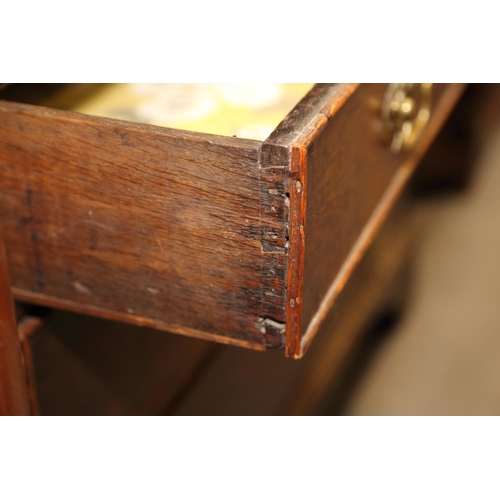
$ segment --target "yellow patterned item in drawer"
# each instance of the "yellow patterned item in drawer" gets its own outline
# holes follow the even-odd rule
[[[259,140],[265,140],[287,114],[312,87],[312,84],[110,84],[101,86],[84,100],[78,101],[72,110],[82,113],[199,132]]]

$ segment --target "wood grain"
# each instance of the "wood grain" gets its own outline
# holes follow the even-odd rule
[[[277,352],[258,353],[227,346],[221,347],[218,355],[177,406],[171,408],[171,413],[178,415],[300,415],[325,414],[331,401],[330,396],[341,389],[345,389],[343,377],[348,365],[356,355],[352,348],[363,343],[364,335],[378,315],[386,309],[388,303],[392,304],[393,287],[400,277],[411,256],[413,230],[405,205],[399,204],[384,225],[372,246],[368,249],[323,325],[306,356],[299,360],[286,359]],[[397,292],[401,293],[399,286]]]
[[[430,123],[413,152],[395,157],[390,151],[390,137],[383,131],[380,116],[386,84],[349,84],[329,85],[323,84],[316,87],[278,127],[262,148],[270,162],[288,164],[290,205],[288,213],[289,244],[287,266],[287,356],[302,356],[359,261],[405,186],[415,166],[460,96],[464,86],[434,85],[434,97],[435,108]]]
[[[74,304],[79,310],[180,333],[230,342],[256,348],[283,347],[284,245],[282,174],[271,169],[263,172],[259,164],[260,142],[185,132],[106,119],[9,102],[0,102],[0,215],[3,221],[14,294],[19,299],[69,308]]]
[[[327,121],[327,112],[331,112],[341,107],[357,88],[355,84],[320,84],[315,86],[301,102],[293,109],[264,143],[262,147],[262,168],[283,168],[287,174],[286,183],[287,204],[284,216],[287,230],[287,265],[286,288],[287,292],[284,306],[286,311],[286,355],[292,357],[300,348],[300,329],[303,306],[302,299],[302,289],[304,266],[305,224],[307,192],[307,171],[305,163],[305,149],[294,145],[303,141],[312,134],[319,133]]]
[[[434,96],[434,109],[431,119],[422,136],[411,152],[398,156],[391,155],[381,139],[377,139],[378,111],[371,119],[367,112],[371,104],[373,111],[378,109],[375,104],[385,88],[375,85],[361,87],[356,100],[348,101],[340,113],[336,114],[325,129],[308,146],[307,166],[309,177],[317,182],[308,188],[310,203],[305,211],[307,220],[304,273],[304,318],[301,328],[301,347],[296,356],[303,355],[353,271],[401,194],[419,161],[434,139],[464,90],[464,84],[435,85]],[[331,207],[329,211],[322,210],[323,203]],[[350,106],[361,108],[359,115]],[[358,119],[352,121],[352,115],[356,115]]]
[[[401,314],[410,283],[408,273],[414,253],[413,246],[415,241],[413,223],[407,200],[403,198],[396,205],[356,267],[334,304],[328,311],[304,359],[306,363],[300,378],[281,405],[280,414],[291,415],[302,415],[321,414],[328,411],[329,397],[335,394],[343,382],[343,375],[356,356],[356,348],[365,340],[364,335],[378,318],[386,312]],[[398,300],[393,300],[396,293]]]
[[[286,349],[286,356],[302,356],[405,186],[420,158],[433,140],[463,90],[464,85],[434,85],[434,109],[429,125],[412,153],[394,156],[390,151],[388,134],[382,130],[380,115],[385,84],[318,84],[302,99],[265,142],[186,132],[0,101],[0,215],[4,223],[14,296],[23,300],[254,349]]]
[[[17,331],[16,320],[9,282],[8,270],[1,233],[0,234],[0,415],[29,415],[30,413],[26,376],[23,364],[21,347]]]

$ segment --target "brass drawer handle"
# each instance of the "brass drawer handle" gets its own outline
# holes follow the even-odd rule
[[[385,129],[392,132],[393,136],[391,146],[391,151],[395,154],[412,149],[428,122],[431,114],[432,94],[432,83],[411,84],[405,83],[391,83],[388,87],[385,93],[382,108],[382,121]]]

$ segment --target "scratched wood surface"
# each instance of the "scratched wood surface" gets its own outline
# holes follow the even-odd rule
[[[413,228],[408,219],[407,207],[401,203],[391,215],[362,259],[326,320],[326,327],[317,336],[306,356],[299,360],[286,359],[277,352],[259,353],[227,346],[221,346],[218,354],[176,407],[171,407],[171,413],[178,415],[299,415],[326,414],[332,402],[340,403],[338,396],[350,389],[346,371],[352,362],[357,361],[356,348],[369,340],[365,335],[374,321],[387,310],[398,312],[403,305],[400,300],[394,305],[393,292],[399,297],[409,281],[403,280],[403,287],[398,286],[405,271],[405,267],[411,257]]]
[[[405,187],[418,162],[434,139],[465,89],[463,85],[434,85],[433,92],[434,106],[430,121],[418,143],[410,152],[396,156],[391,154],[380,127],[380,104],[386,85],[361,85],[351,99],[347,100],[340,110],[333,114],[319,134],[307,142],[307,153],[304,158],[306,164],[308,181],[307,196],[304,265],[303,302],[300,354],[304,352],[321,326],[346,282]]]
[[[287,356],[302,356],[355,267],[403,189],[412,171],[460,96],[462,85],[435,85],[434,93],[436,108],[422,139],[411,154],[393,157],[389,150],[389,140],[381,129],[381,104],[386,84],[319,84],[299,103],[264,143],[141,125],[9,102],[0,102],[0,215],[4,221],[6,242],[15,296],[20,299],[257,349],[286,348]]]
[[[280,177],[259,169],[259,142],[178,131],[117,121],[3,101],[0,106],[0,216],[2,220],[14,294],[19,299],[75,310],[185,334],[258,348],[283,346],[283,283],[284,249]],[[261,203],[269,209],[260,211]]]
[[[31,408],[35,415],[131,415],[135,414],[228,415],[321,414],[328,404],[331,392],[343,387],[343,373],[352,355],[353,345],[362,340],[365,328],[391,301],[394,278],[400,275],[403,264],[409,256],[411,228],[404,207],[398,207],[360,263],[327,320],[328,328],[321,333],[305,358],[298,361],[284,358],[279,351],[260,353],[185,337],[61,311],[52,311],[41,316],[29,311],[19,322],[19,335],[22,341],[30,391]]]
[[[434,109],[429,126],[412,152],[396,156],[390,153],[390,136],[383,131],[380,116],[386,84],[350,84],[328,85],[317,85],[313,90],[280,125],[264,144],[262,158],[273,164],[287,163],[289,174],[288,181],[290,201],[287,224],[289,228],[289,249],[287,265],[287,355],[297,357],[302,356],[333,306],[340,292],[405,186],[416,164],[444,122],[463,90],[461,85],[435,85],[433,91]]]
[[[285,213],[285,225],[287,229],[287,291],[285,300],[286,318],[286,356],[294,356],[300,353],[301,321],[303,306],[304,252],[306,225],[305,217],[308,193],[306,164],[304,160],[306,151],[306,141],[315,134],[319,134],[329,117],[328,112],[332,113],[339,108],[350,98],[357,88],[356,84],[321,84],[315,86],[311,91],[291,112],[263,144],[261,159],[263,168],[276,168],[283,165],[287,175],[285,179],[288,201]],[[324,204],[317,215],[328,214],[331,207]],[[319,235],[320,238],[328,237],[328,232],[324,235]],[[342,224],[340,220],[334,224]],[[319,260],[318,265],[323,265]]]

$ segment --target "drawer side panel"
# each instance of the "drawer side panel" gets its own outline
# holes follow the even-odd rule
[[[284,245],[276,219],[282,216],[283,207],[278,204],[272,214],[260,210],[262,190],[273,193],[279,180],[271,175],[262,176],[259,161],[260,142],[191,133],[51,110],[34,106],[0,102],[0,218],[3,228],[14,292],[18,298],[180,333],[256,348],[282,347],[282,333],[263,328],[262,320],[282,321],[284,249],[275,248]]]

